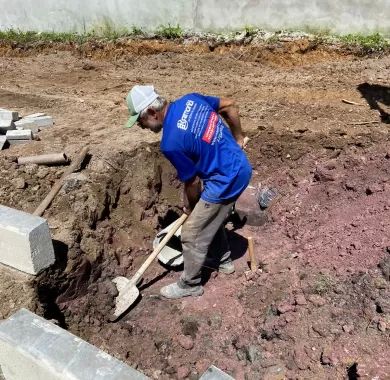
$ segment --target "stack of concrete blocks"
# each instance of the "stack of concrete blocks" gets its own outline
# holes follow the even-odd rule
[[[61,328],[23,308],[6,320],[0,323],[0,379],[2,374],[6,380],[130,380],[147,380],[148,378],[136,370]]]
[[[11,111],[1,108],[0,109],[0,150],[6,148],[8,144],[6,136],[2,136],[7,133],[7,131],[15,130],[16,128],[15,123],[19,118],[19,116],[17,112]]]
[[[6,134],[6,137],[0,136],[0,150],[6,147],[7,142],[11,145],[27,143],[33,140],[33,133],[36,133],[45,128],[53,126],[54,122],[52,117],[48,116],[44,113],[37,113],[29,115],[23,118],[20,118],[18,112],[12,111],[6,109],[0,108],[0,134]]]
[[[0,205],[0,263],[1,263],[16,269],[29,274],[36,275],[53,264],[55,262],[55,258],[53,246],[49,228],[46,220],[40,217],[36,216],[14,209]]]

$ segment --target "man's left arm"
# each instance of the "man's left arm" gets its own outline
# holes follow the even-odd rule
[[[244,147],[245,138],[245,134],[242,130],[240,119],[239,111],[239,107],[233,99],[225,98],[220,98],[219,108],[218,109],[218,113],[224,118],[230,129],[235,139],[240,146]]]

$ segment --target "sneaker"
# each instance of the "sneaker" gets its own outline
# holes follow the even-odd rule
[[[219,268],[218,266],[218,271],[225,274],[231,274],[235,272],[235,268],[233,262],[230,260],[223,263],[220,263]]]
[[[201,296],[204,292],[202,285],[185,288],[180,287],[177,283],[173,283],[171,284],[166,286],[162,288],[161,287],[160,294],[164,297],[170,299],[178,299],[183,297],[192,296]]]

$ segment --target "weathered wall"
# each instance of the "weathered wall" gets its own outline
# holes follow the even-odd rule
[[[0,30],[12,28],[25,30],[48,31],[83,31],[102,25],[106,22],[117,27],[127,27],[136,26],[153,29],[162,24],[179,24],[186,29],[212,31],[243,28],[247,24],[271,30],[280,29],[304,29],[308,27],[318,29],[329,29],[333,32],[343,33],[352,32],[367,32],[380,31],[390,34],[390,0],[287,0],[153,0],[12,0],[0,0]]]

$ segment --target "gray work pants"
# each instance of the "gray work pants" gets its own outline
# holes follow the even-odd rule
[[[230,250],[224,225],[225,220],[231,211],[234,202],[226,204],[219,204],[209,203],[200,199],[186,221],[183,225],[181,235],[181,239],[183,251],[184,269],[178,284],[183,287],[195,286],[201,284],[201,273],[202,267],[207,259],[214,261],[218,267],[219,263],[230,260]]]

